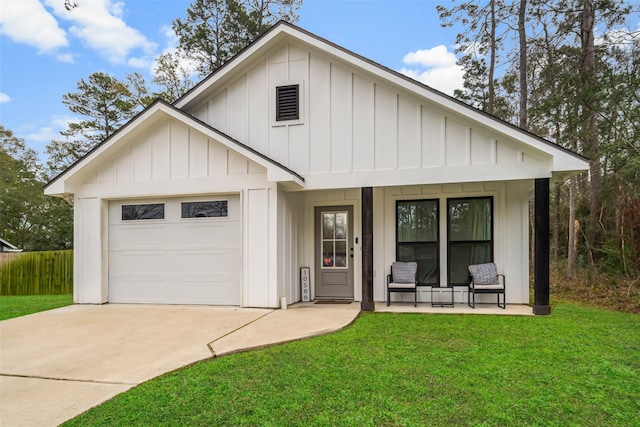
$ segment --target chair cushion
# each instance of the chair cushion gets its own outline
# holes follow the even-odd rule
[[[479,291],[484,290],[499,290],[503,289],[503,285],[501,284],[495,284],[483,285],[471,284],[471,287]]]
[[[494,263],[487,263],[483,264],[471,265],[468,268],[470,273],[473,278],[473,285],[495,285],[499,283],[498,278],[496,264]]]
[[[391,282],[393,283],[389,283],[388,287],[392,289],[412,289],[416,288],[416,284],[414,283],[403,283]]]
[[[417,262],[394,262],[392,265],[392,269],[393,283],[406,283],[415,284],[416,278],[417,266]]]

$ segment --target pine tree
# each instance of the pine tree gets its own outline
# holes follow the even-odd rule
[[[279,20],[294,22],[298,20],[297,12],[303,0],[194,0],[187,10],[187,18],[174,20],[173,28],[179,40],[179,51],[196,64],[197,71],[201,77],[208,75],[222,65]]]

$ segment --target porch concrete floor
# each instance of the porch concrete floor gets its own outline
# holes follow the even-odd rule
[[[418,302],[417,307],[414,307],[413,302],[392,302],[390,306],[386,306],[386,302],[375,302],[375,312],[411,313],[448,314],[465,314],[490,315],[533,316],[533,307],[521,304],[508,304],[505,309],[498,308],[495,303],[491,304],[477,304],[475,309],[470,307],[465,303],[457,303],[452,307],[432,307],[431,302]]]

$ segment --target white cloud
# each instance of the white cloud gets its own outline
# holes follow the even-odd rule
[[[46,126],[39,129],[34,132],[30,133],[25,136],[25,139],[33,141],[42,142],[49,142],[55,139],[60,139],[60,135],[58,131],[52,127]]]
[[[56,56],[56,59],[60,62],[72,64],[75,63],[75,59],[73,54],[69,53],[65,53],[67,54],[60,54]]]
[[[0,104],[3,103],[10,102],[11,100],[11,98],[6,93],[0,92]]]
[[[128,59],[127,61],[127,65],[128,65],[135,68],[147,68],[151,66],[154,62],[154,58],[152,58],[148,56],[144,56],[142,57],[133,57]]]
[[[81,2],[79,6],[68,12],[64,7],[64,2],[60,0],[44,0],[54,11],[59,18],[70,21],[72,25],[69,29],[69,33],[85,42],[89,47],[102,55],[109,61],[113,63],[125,63],[129,55],[134,51],[142,50],[140,57],[152,58],[158,46],[149,40],[136,29],[129,26],[123,19],[124,3],[107,0],[98,0]],[[148,59],[145,64],[150,63],[152,59]],[[140,64],[139,59],[133,64]]]
[[[178,46],[179,42],[178,36],[176,35],[174,30],[173,30],[172,26],[168,25],[164,25],[161,29],[167,41],[167,46],[165,50],[168,49],[174,49]]]
[[[445,45],[440,45],[430,49],[418,50],[414,52],[410,52],[404,56],[403,62],[411,67],[404,67],[399,70],[400,73],[419,81],[431,87],[447,94],[452,95],[455,89],[459,89],[463,87],[463,71],[462,67],[456,64],[456,58],[454,53],[449,51]]]
[[[67,115],[63,116],[55,115],[51,117],[51,125],[55,127],[60,130],[64,130],[68,127],[69,123],[77,123],[82,120],[77,116],[73,116]]]
[[[37,48],[39,52],[52,52],[59,48],[67,46],[68,42],[64,30],[60,28],[56,20],[45,8],[38,0],[3,0],[2,5],[2,12],[0,15],[0,32],[18,43],[23,43]],[[65,2],[59,1],[60,5]]]
[[[403,62],[408,65],[420,65],[424,67],[445,67],[455,65],[456,59],[454,53],[448,52],[447,46],[440,45],[430,49],[420,50],[406,54],[403,59]]]
[[[620,47],[631,46],[635,42],[637,43],[640,39],[640,22],[636,31],[630,30],[626,28],[617,28],[611,29],[606,33],[598,34],[598,29],[596,29],[596,36],[594,41],[596,45],[614,45]]]
[[[51,117],[47,123],[31,132],[25,135],[24,138],[29,141],[44,142],[48,143],[53,140],[59,140],[64,139],[59,132],[67,129],[70,122],[77,122],[79,121],[78,117],[72,116],[56,116]]]

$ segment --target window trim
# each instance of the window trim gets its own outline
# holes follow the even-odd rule
[[[441,243],[440,222],[441,218],[440,211],[440,198],[432,198],[430,199],[410,199],[396,200],[395,205],[395,220],[394,224],[395,228],[395,259],[398,260],[400,242],[398,238],[398,205],[401,203],[414,202],[434,202],[436,207],[436,242],[407,242],[410,244],[433,244],[436,249],[436,284],[428,283],[418,283],[427,286],[440,287],[441,285],[440,273],[441,249],[440,245]]]
[[[283,121],[299,120],[300,116],[300,86],[296,84],[291,85],[281,86],[276,86],[276,121],[280,122]],[[283,112],[284,96],[295,98],[291,102],[291,107],[295,107],[295,111],[293,111],[290,117]]]
[[[482,199],[490,201],[491,229],[491,236],[490,240],[460,240],[454,241],[454,244],[485,243],[490,243],[490,262],[495,261],[495,219],[494,196],[489,195],[487,196],[463,197],[452,197],[446,199],[446,213],[447,251],[447,286],[466,286],[468,283],[452,283],[451,280],[451,223],[449,214],[451,201],[481,200]]]

